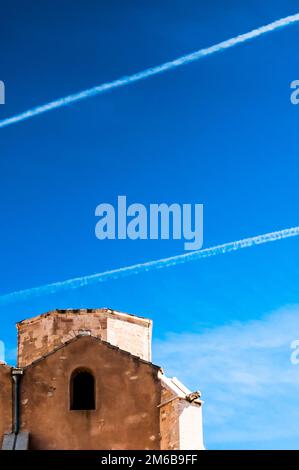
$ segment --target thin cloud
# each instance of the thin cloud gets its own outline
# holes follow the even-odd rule
[[[0,362],[4,362],[5,360],[5,351],[4,342],[0,340]]]
[[[293,306],[278,311],[260,320],[232,324],[189,334],[169,334],[164,340],[155,342],[155,362],[163,364],[168,374],[179,376],[191,387],[201,389],[205,403],[205,430],[207,448],[275,448],[279,445],[292,447],[299,438],[299,430],[297,425],[299,418],[298,396],[299,388],[299,367],[291,364],[290,357],[292,352],[290,345],[293,340],[299,338],[299,306]]]
[[[210,55],[220,52],[268,33],[290,25],[299,21],[299,13],[280,19],[268,24],[239,35],[206,48],[201,49],[168,62],[147,69],[129,76],[125,76],[115,80],[66,96],[40,106],[35,107],[17,115],[1,120],[0,121],[0,128],[23,121],[52,110],[66,106],[72,103],[76,102],[102,94],[117,88],[123,87],[141,80],[176,69],[176,68],[196,61]]]
[[[275,242],[276,241],[299,236],[299,226],[294,227],[226,243],[212,247],[193,251],[179,255],[120,268],[67,280],[44,285],[14,292],[0,296],[0,305],[5,305],[9,303],[61,292],[72,289],[76,289],[87,286],[96,284],[110,280],[114,280],[144,272],[148,272],[153,270],[167,268],[185,263],[232,252],[262,244]]]

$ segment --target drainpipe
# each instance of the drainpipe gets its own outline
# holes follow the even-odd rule
[[[12,371],[12,376],[14,384],[14,399],[13,420],[13,432],[16,436],[19,432],[20,426],[20,381],[23,374],[23,369],[18,368],[14,368]]]

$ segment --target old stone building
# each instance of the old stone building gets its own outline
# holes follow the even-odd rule
[[[202,403],[199,392],[191,392],[179,380],[166,378],[162,369],[151,362],[152,321],[147,319],[106,309],[82,309],[78,310],[55,310],[18,323],[18,367],[12,367],[0,362],[0,448],[7,449],[123,449],[203,449],[202,420]]]

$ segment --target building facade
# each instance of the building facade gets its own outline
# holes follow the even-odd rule
[[[192,449],[203,449],[202,414],[202,403],[199,392],[192,392],[175,378],[167,378],[162,369],[151,362],[152,320],[106,309],[81,309],[77,310],[55,310],[18,323],[18,362],[16,368],[0,362],[0,446],[4,449],[26,449],[47,450],[66,449],[83,450]]]

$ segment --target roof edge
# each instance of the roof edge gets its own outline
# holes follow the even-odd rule
[[[154,368],[159,372],[162,370],[161,367],[149,361],[147,361],[137,356],[110,343],[90,334],[80,333],[47,353],[23,367],[19,367],[24,370],[25,370],[33,366],[67,346],[72,343],[75,342],[84,337],[88,337],[105,346],[109,348],[120,352],[140,362],[150,366]]]
[[[0,367],[5,367],[9,369],[11,369],[14,367],[10,365],[3,361],[0,361]]]
[[[133,314],[122,312],[106,307],[100,308],[82,308],[56,309],[48,311],[27,319],[22,320],[16,323],[17,329],[23,325],[32,324],[38,321],[42,318],[48,316],[63,314],[79,314],[99,313],[99,314],[103,313],[107,313],[113,315],[117,317],[123,317],[123,319],[127,319],[134,320],[138,323],[146,324],[148,327],[152,326],[152,320],[144,317]]]

